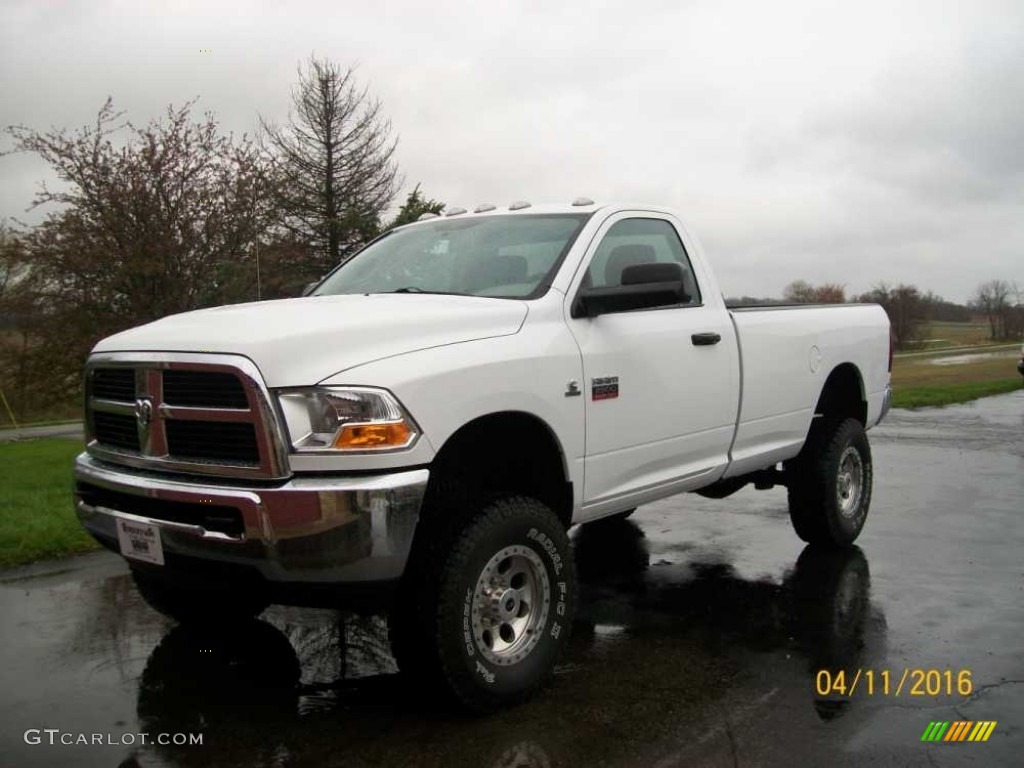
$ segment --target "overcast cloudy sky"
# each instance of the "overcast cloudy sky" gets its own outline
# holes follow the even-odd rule
[[[728,295],[777,295],[793,279],[840,282],[857,294],[879,281],[905,281],[962,302],[987,278],[1024,281],[1024,4],[1018,1],[829,2],[627,1],[355,2],[21,2],[0,2],[0,124],[76,127],[90,122],[108,94],[138,124],[194,96],[230,130],[251,132],[258,114],[284,120],[297,63],[313,52],[359,68],[360,77],[382,101],[401,139],[398,158],[409,188],[421,181],[426,194],[455,206],[489,202],[569,200],[578,195],[661,204],[676,207],[702,241]],[[0,217],[38,218],[23,213],[48,169],[32,157],[0,157]]]

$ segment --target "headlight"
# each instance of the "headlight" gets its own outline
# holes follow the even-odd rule
[[[293,450],[300,452],[323,451],[340,451],[353,452],[395,450],[411,446],[419,435],[419,428],[394,397],[386,391],[366,388],[319,387],[306,389],[278,391],[277,395],[289,432]]]

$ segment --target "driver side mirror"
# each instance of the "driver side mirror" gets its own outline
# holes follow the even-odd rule
[[[596,317],[601,314],[678,305],[689,301],[690,297],[684,290],[684,275],[682,266],[676,262],[653,262],[629,266],[623,269],[620,286],[582,288],[579,292],[571,308],[571,318]]]

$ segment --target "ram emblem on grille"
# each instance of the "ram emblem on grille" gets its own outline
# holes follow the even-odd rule
[[[153,409],[152,400],[146,397],[136,399],[134,406],[134,411],[136,419],[139,425],[143,430],[147,430],[152,419]]]

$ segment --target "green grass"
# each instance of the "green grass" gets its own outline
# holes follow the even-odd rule
[[[976,345],[983,345],[992,343],[989,337],[990,331],[988,323],[967,323],[940,321],[932,321],[925,324],[924,331],[924,339],[930,342],[923,345],[923,349],[939,349],[947,347],[954,347]]]
[[[1011,380],[1015,377],[1020,380],[1016,367],[1018,358],[1014,351],[1007,351],[998,355],[963,363],[937,365],[933,362],[939,355],[915,358],[898,358],[894,360],[892,379],[894,390],[905,388],[946,386]]]
[[[912,408],[960,403],[987,396],[1009,392],[1021,387],[1022,380],[1016,369],[1018,357],[1013,350],[965,363],[934,365],[932,357],[896,358],[894,363],[891,381],[893,389],[893,407]]]
[[[894,388],[893,399],[893,408],[914,408],[945,405],[966,402],[983,397],[1010,392],[1022,388],[1022,381],[1020,376],[996,380]]]
[[[9,566],[91,550],[98,546],[81,526],[73,510],[71,491],[73,457],[83,449],[79,441],[63,439],[43,439],[33,441],[0,443],[0,566]]]

